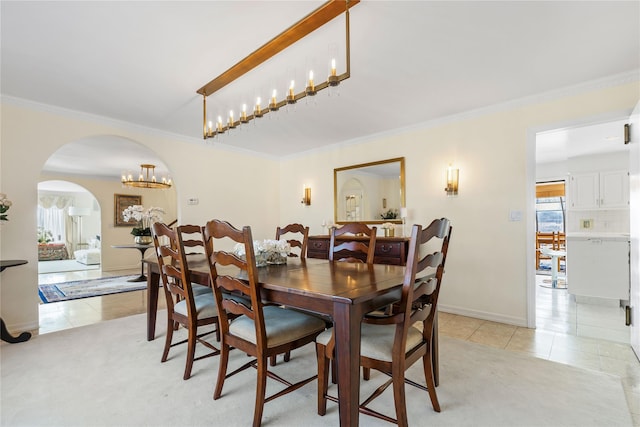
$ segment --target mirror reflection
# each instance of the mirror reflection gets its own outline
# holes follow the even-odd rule
[[[362,164],[343,167],[334,169],[334,217],[337,224],[349,222],[361,222],[375,224],[388,222],[395,223],[401,223],[400,208],[405,206],[405,191],[404,158],[397,158]]]

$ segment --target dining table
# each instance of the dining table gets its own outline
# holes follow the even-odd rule
[[[333,319],[335,340],[335,359],[337,366],[339,412],[340,426],[357,426],[359,419],[359,389],[361,321],[365,314],[399,299],[406,267],[393,265],[337,262],[319,259],[288,258],[286,264],[270,265],[258,268],[258,276],[263,300],[329,316]],[[160,276],[157,261],[147,259],[147,308],[147,337],[149,341],[154,339],[158,296],[160,287]],[[188,265],[192,282],[209,284],[209,265],[204,255],[197,254],[188,256]],[[218,274],[227,274],[242,277],[243,273],[234,266],[218,268]],[[437,328],[434,332],[434,376],[438,385]]]

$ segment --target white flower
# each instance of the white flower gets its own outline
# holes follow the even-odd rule
[[[270,259],[274,256],[287,257],[291,250],[290,244],[285,240],[274,240],[266,239],[261,241],[254,240],[253,244],[254,248],[254,252],[257,260],[257,264],[261,264],[260,260],[265,260]],[[234,254],[243,259],[246,256],[244,244],[239,243],[234,246]]]
[[[383,223],[381,226],[382,229],[393,229],[395,225],[392,223],[386,222],[388,223]]]
[[[151,207],[147,210],[141,205],[132,205],[123,210],[123,219],[127,222],[133,219],[139,223],[140,223],[142,228],[150,228],[153,223],[162,221],[162,214],[166,212],[161,208],[155,207]]]

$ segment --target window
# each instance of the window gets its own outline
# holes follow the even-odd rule
[[[536,186],[536,232],[556,232],[565,233],[565,210],[566,206],[565,191],[565,186],[564,181],[555,181],[557,182],[538,183]]]
[[[37,220],[38,228],[51,233],[51,237],[54,242],[63,242],[65,238],[65,210],[56,207],[44,208],[42,206],[38,206],[37,213]]]

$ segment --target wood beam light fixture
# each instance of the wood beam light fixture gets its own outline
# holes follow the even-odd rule
[[[294,104],[299,100],[307,96],[314,96],[320,91],[329,87],[339,86],[340,82],[350,77],[350,46],[349,9],[361,0],[330,0],[262,46],[220,75],[199,89],[197,93],[203,96],[203,139],[212,138],[269,113],[277,111],[284,106]],[[345,26],[346,38],[345,61],[346,71],[339,75],[336,70],[336,58],[329,58],[331,66],[327,80],[315,85],[313,70],[308,70],[309,76],[306,86],[303,91],[295,94],[295,81],[291,80],[284,99],[278,100],[276,88],[274,89],[267,105],[262,106],[262,98],[258,97],[251,112],[247,112],[247,104],[242,104],[241,112],[239,117],[234,117],[232,110],[225,121],[219,115],[216,123],[207,118],[207,97],[219,90],[309,34],[343,13],[345,17]]]

